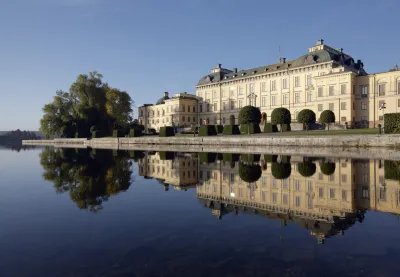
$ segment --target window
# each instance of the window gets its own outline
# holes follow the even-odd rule
[[[196,112],[195,106],[193,106],[192,109],[193,112]]]
[[[206,92],[205,95],[206,102],[208,100],[210,100],[210,92]]]
[[[333,182],[335,179],[335,175],[333,174],[329,176],[329,181]]]
[[[266,105],[266,97],[261,97],[261,106],[265,107]]]
[[[361,121],[367,121],[367,119],[368,121],[367,116],[361,116]]]
[[[199,107],[200,112],[203,112],[203,105],[201,103]]]
[[[254,83],[251,83],[250,85],[249,83],[249,87],[250,93],[254,93],[255,92],[255,88]]]
[[[399,96],[400,92],[400,81],[398,81],[397,86],[397,93]]]
[[[213,97],[214,99],[217,98],[217,91],[214,90],[213,93]]]
[[[230,101],[230,108],[231,110],[235,109],[235,101],[231,100],[233,101]]]
[[[182,122],[185,122],[185,116],[182,116]]]
[[[276,89],[276,80],[272,80],[274,81],[271,81],[271,91],[275,91]]]
[[[223,108],[224,112],[226,110],[228,110],[228,102],[224,101],[226,102],[223,102]]]
[[[382,201],[386,201],[387,197],[387,192],[386,188],[381,188],[380,191],[380,200]]]
[[[322,198],[324,197],[324,188],[319,188],[319,197]]]
[[[332,189],[331,187],[330,192],[329,194],[331,199],[334,199],[335,197],[335,189]]]
[[[300,85],[300,78],[301,77],[297,76],[295,78],[295,87],[299,87]]]
[[[300,103],[300,93],[295,93],[295,103]]]
[[[244,94],[244,90],[243,87],[239,87],[239,93],[237,94],[242,95]]]
[[[242,108],[243,106],[243,100],[241,99],[240,98],[238,102],[239,104],[239,108]]]
[[[385,105],[385,101],[384,100],[380,100],[379,103],[378,109],[384,105]]]
[[[312,197],[308,197],[308,208],[311,209],[313,208],[313,201]]]
[[[262,82],[261,85],[261,91],[264,92],[266,91],[266,86],[265,82]]]
[[[267,183],[267,177],[266,176],[262,176],[262,185],[266,185]]]
[[[319,180],[323,180],[323,173],[319,172],[318,180],[319,178]]]
[[[368,199],[369,197],[369,192],[368,187],[363,187],[362,190],[362,198],[364,199]]]
[[[283,89],[287,89],[288,87],[287,80],[285,77],[282,81],[282,87]]]
[[[283,103],[281,104],[285,105],[288,104],[288,94],[284,94],[283,97],[282,101],[283,99]]]
[[[342,200],[347,201],[347,191],[346,190],[342,190]]]
[[[341,102],[341,110],[346,110],[347,108],[346,104],[348,103],[345,102]]]
[[[312,93],[310,90],[307,95],[307,100],[308,102],[312,102]]]
[[[323,97],[323,87],[318,87],[318,97]]]
[[[222,124],[225,124],[225,117],[223,117],[222,120]]]
[[[219,103],[215,102],[213,104],[213,111],[217,111],[218,109],[218,104]]]
[[[311,75],[307,75],[307,86],[312,86],[312,75],[310,74]]]
[[[318,104],[318,111],[323,111],[323,104]]]
[[[272,100],[271,103],[272,101],[271,105],[274,106],[276,105],[276,96],[272,96]]]
[[[342,174],[341,177],[342,182],[347,182],[347,175],[346,174]]]
[[[297,180],[295,182],[295,191],[300,191],[300,182],[301,181]]]
[[[188,115],[187,121],[190,122],[190,117]]]
[[[266,191],[262,191],[262,201],[265,202],[266,200]]]
[[[312,192],[313,188],[312,187],[312,183],[313,182],[309,181],[308,180],[307,185],[308,192]]]
[[[273,188],[277,188],[277,183],[275,178],[271,180],[273,181],[272,182]]]
[[[334,111],[334,103],[329,103],[329,110]]]
[[[226,98],[227,97],[226,92],[226,90],[225,89],[221,89],[222,94],[223,95],[221,96]]]
[[[288,196],[289,195],[285,194],[283,196],[283,204],[286,205],[288,204]]]
[[[234,87],[230,87],[230,97],[234,97],[235,95],[235,88]]]
[[[288,179],[284,179],[283,182],[283,187],[286,191],[288,188]]]
[[[383,84],[379,84],[378,86],[378,90],[379,96],[384,96],[386,91],[386,85],[385,83]]]
[[[198,95],[201,99],[202,97],[202,92],[198,92]]]
[[[194,116],[193,119],[194,124],[196,121]]]
[[[210,104],[206,104],[207,110],[207,112],[210,112],[211,108],[210,107],[211,105]]]
[[[344,84],[342,84],[341,87],[341,94],[343,95],[347,93],[346,89],[346,85]]]
[[[239,188],[239,197],[243,197],[243,188]]]
[[[361,93],[361,97],[363,98],[367,98],[368,96],[368,85],[364,85],[360,86]]]
[[[398,99],[397,103],[398,101],[398,107],[400,107],[400,99]]]
[[[367,110],[367,103],[365,102],[361,102],[361,109],[363,110]]]
[[[334,86],[329,86],[329,96],[334,96]]]
[[[301,197],[297,196],[296,195],[295,202],[296,207],[300,207],[300,198]]]
[[[274,192],[272,194],[272,202],[275,203],[277,202],[277,194],[278,193]]]
[[[344,121],[342,122],[346,121],[346,117],[341,117],[341,121]]]

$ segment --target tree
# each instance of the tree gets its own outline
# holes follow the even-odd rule
[[[251,106],[250,105],[242,108],[239,113],[239,123],[242,124],[248,124],[252,123],[259,124],[261,121],[261,113],[259,109],[253,106]]]
[[[285,108],[277,108],[273,110],[271,114],[271,123],[274,125],[280,125],[281,132],[283,131],[283,127],[282,129],[283,124],[287,124],[290,125],[291,121],[291,115],[289,110]]]
[[[290,163],[282,162],[273,162],[271,166],[271,171],[274,178],[279,179],[287,179],[291,174],[291,165]]]
[[[328,110],[325,110],[321,113],[320,118],[320,123],[323,124],[327,124],[329,131],[329,124],[335,122],[335,115],[332,111]]]
[[[327,161],[324,161],[320,163],[320,168],[321,172],[325,175],[332,175],[335,171],[336,166],[335,163]]]
[[[253,183],[255,182],[261,177],[262,173],[261,166],[257,164],[248,164],[240,163],[239,166],[239,175],[241,179],[245,182],[249,183]]]
[[[316,121],[316,116],[314,112],[312,110],[308,109],[303,109],[305,110],[300,111],[297,118],[298,122],[302,123],[306,130],[308,131],[309,127],[310,124],[314,124]]]
[[[304,177],[310,177],[314,175],[316,171],[316,164],[312,162],[305,161],[303,162],[298,164],[298,170],[300,174]]]

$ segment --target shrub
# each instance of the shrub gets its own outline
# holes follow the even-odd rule
[[[119,129],[117,130],[113,130],[113,136],[114,138],[123,137],[124,135],[124,134],[123,130]]]
[[[262,173],[261,167],[259,165],[255,165],[239,163],[239,175],[241,179],[245,182],[250,183],[256,182],[261,177]]]
[[[328,110],[325,110],[321,113],[320,118],[320,123],[325,125],[326,123],[329,131],[329,124],[335,122],[335,115],[332,111]]]
[[[92,138],[99,138],[100,136],[100,135],[99,131],[92,131],[91,134],[92,134]]]
[[[198,155],[199,155],[199,159],[200,163],[205,163],[209,164],[210,163],[214,163],[216,161],[217,153],[200,152]]]
[[[228,153],[223,153],[223,161],[226,162],[235,162],[239,161],[240,157],[240,154]]]
[[[336,166],[335,163],[329,162],[321,162],[320,164],[320,168],[321,172],[325,175],[330,175],[334,174]]]
[[[251,105],[243,107],[241,110],[240,109],[238,120],[239,118],[239,124],[257,123],[258,125],[261,121],[261,113],[259,109],[253,106],[249,106]]]
[[[216,130],[217,134],[219,134],[223,133],[224,126],[222,125],[215,125]]]
[[[311,162],[303,162],[298,164],[298,170],[300,174],[304,177],[310,177],[314,175],[316,171],[316,164]]]
[[[174,128],[169,126],[165,126],[160,128],[159,137],[166,137],[175,136]]]
[[[260,160],[261,155],[259,154],[241,154],[241,156],[240,156],[242,161],[246,163],[258,163]]]
[[[175,153],[174,152],[166,151],[161,151],[159,152],[160,160],[173,160],[175,156]]]
[[[264,155],[264,159],[266,163],[278,162],[277,161],[277,157],[279,156],[275,155]]]
[[[291,128],[290,124],[284,124],[282,125],[281,126],[281,132],[287,132],[291,131]]]
[[[241,124],[240,127],[240,132],[243,133],[248,134],[261,133],[261,131],[258,123],[249,123],[247,124]]]
[[[384,115],[384,133],[388,134],[393,133],[397,133],[399,132],[400,118],[400,113],[388,113]]]
[[[239,126],[237,125],[225,125],[223,129],[223,134],[230,135],[239,135],[241,134],[239,128]]]
[[[148,133],[152,134],[156,134],[156,130],[153,128],[149,128],[148,131]]]
[[[400,180],[400,162],[398,161],[393,161],[385,160],[384,163],[384,175],[385,179],[398,180]]]
[[[286,163],[280,162],[281,163],[273,162],[271,166],[271,171],[274,178],[279,179],[287,179],[291,174],[291,165],[290,163]]]
[[[290,125],[291,121],[291,115],[289,110],[285,108],[277,108],[273,110],[271,114],[271,123],[274,125],[278,125],[278,123],[281,127],[281,133],[283,130],[282,125],[285,124],[286,124]]]
[[[297,121],[303,124],[303,129],[305,126],[305,128],[308,132],[309,126],[310,124],[314,124],[316,121],[316,116],[314,112],[312,110],[308,109],[304,109],[299,112],[297,119]]]
[[[213,136],[217,135],[216,129],[214,125],[201,125],[199,129],[199,136]]]
[[[143,136],[143,133],[141,129],[136,128],[132,128],[131,130],[130,128],[129,136],[132,137],[139,137]]]
[[[265,123],[264,128],[264,133],[269,133],[278,132],[278,130],[277,126],[272,124],[273,123]]]

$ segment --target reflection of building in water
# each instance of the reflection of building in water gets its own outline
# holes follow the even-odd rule
[[[190,155],[176,154],[172,152],[160,152],[156,153],[148,152],[143,159],[139,161],[139,176],[144,176],[150,178],[155,178],[162,181],[166,185],[172,185],[178,190],[190,188],[194,188],[197,183],[197,159],[192,159]]]

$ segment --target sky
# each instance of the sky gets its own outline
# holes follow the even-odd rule
[[[342,48],[356,60],[361,58],[368,73],[385,71],[400,63],[400,51],[399,20],[400,0],[337,0],[333,1],[297,0],[268,1],[264,0],[18,0],[0,0],[0,130],[11,130],[15,129],[38,130],[44,104],[51,102],[57,90],[67,90],[79,74],[96,70],[104,75],[104,81],[115,87],[128,92],[137,106],[147,103],[153,103],[167,91],[171,94],[181,92],[195,93],[195,84],[220,62],[224,68],[235,68],[244,69],[276,63],[280,55],[290,60],[304,55],[317,39],[324,39],[326,44],[335,48]]]

